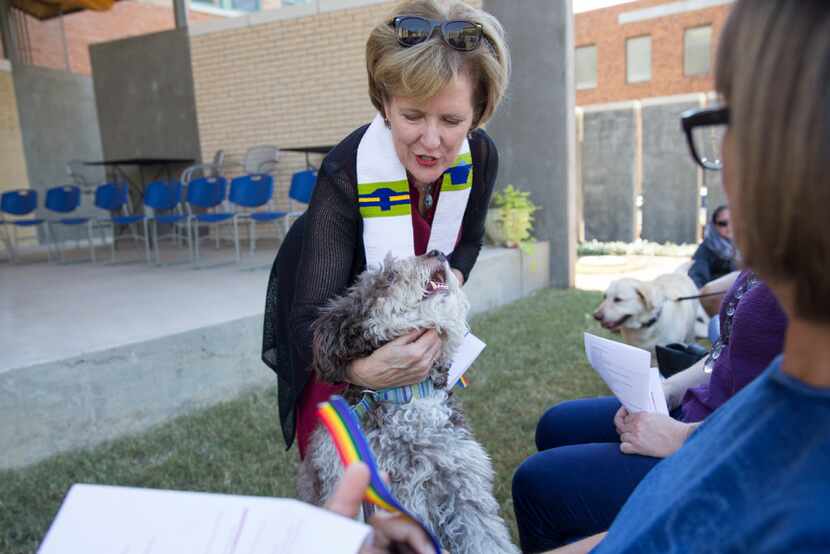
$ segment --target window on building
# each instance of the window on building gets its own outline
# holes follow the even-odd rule
[[[645,82],[651,80],[651,39],[650,35],[626,39],[626,48],[627,80],[630,83]]]
[[[575,72],[576,86],[577,90],[589,89],[597,87],[597,49],[595,45],[577,47],[575,51]]]
[[[699,75],[705,75],[709,73],[711,68],[711,49],[712,27],[709,25],[699,27],[686,29],[684,33],[684,74],[688,76]]]

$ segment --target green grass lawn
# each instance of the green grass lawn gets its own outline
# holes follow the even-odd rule
[[[175,420],[139,435],[123,438],[92,449],[57,456],[25,469],[0,472],[0,553],[31,553],[37,548],[71,484],[78,482],[265,496],[293,496],[297,455],[294,449],[286,453],[278,429],[275,385]],[[493,458],[497,476],[495,493],[516,536],[510,488],[512,474],[520,462],[534,451],[535,422],[548,406],[565,399],[606,394],[608,390],[585,361],[582,334],[585,329],[608,336],[596,327],[589,314],[601,299],[597,292],[546,290],[506,307],[475,318],[472,323],[473,331],[489,345],[470,372],[471,386],[459,393],[476,435]],[[264,365],[251,371],[264,371]]]

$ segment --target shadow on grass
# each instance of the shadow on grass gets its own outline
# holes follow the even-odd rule
[[[21,470],[0,471],[0,552],[14,554],[35,552],[72,483],[90,483],[261,496],[294,496],[297,453],[293,450],[286,452],[277,426],[276,387],[269,387],[174,420],[139,435],[122,438],[92,449],[62,454]],[[495,493],[516,537],[510,486],[513,471],[524,458],[533,452],[535,423],[548,406],[565,399],[606,394],[607,389],[585,361],[582,334],[586,328],[607,336],[595,328],[589,314],[601,298],[597,292],[546,290],[506,307],[475,318],[472,323],[473,331],[489,345],[470,372],[471,387],[459,393],[476,436],[492,456],[497,475]]]

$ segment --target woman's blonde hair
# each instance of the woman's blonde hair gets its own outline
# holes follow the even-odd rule
[[[830,218],[827,213],[830,208],[830,2],[826,0],[738,0],[723,31],[717,64],[716,87],[730,108],[730,141],[733,148],[729,171],[737,197],[732,200],[736,238],[746,264],[768,281],[794,284],[795,311],[800,318],[830,322]]]
[[[427,99],[432,97],[461,72],[470,77],[474,87],[473,104],[474,111],[473,128],[484,124],[492,116],[505,93],[509,78],[510,60],[502,26],[494,16],[458,1],[443,2],[436,0],[411,0],[398,4],[392,15],[372,29],[366,47],[366,60],[371,102],[380,113],[384,113],[384,102],[395,96],[401,96]],[[461,52],[446,46],[439,33],[424,42],[410,47],[401,47],[390,23],[394,17],[401,15],[419,16],[432,20],[465,20],[481,24],[484,32],[480,47],[470,52]]]

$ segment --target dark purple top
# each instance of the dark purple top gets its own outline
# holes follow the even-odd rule
[[[759,282],[738,301],[733,320],[729,341],[720,357],[715,361],[709,383],[687,390],[682,403],[683,421],[689,423],[703,420],[763,372],[778,355],[782,353],[787,323],[787,318],[772,292],[763,282]],[[744,270],[724,298],[719,316],[722,330],[727,319],[726,308],[735,297],[737,291],[752,273]]]

